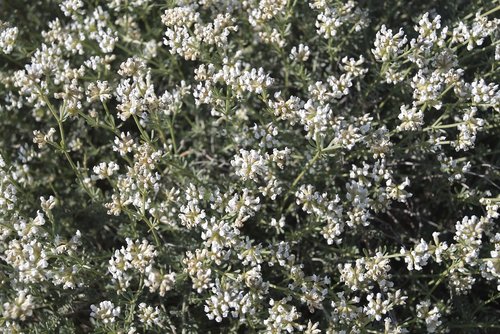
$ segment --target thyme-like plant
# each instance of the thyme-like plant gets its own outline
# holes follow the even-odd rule
[[[495,333],[500,330],[500,231],[498,223],[500,199],[500,93],[498,85],[500,57],[499,0],[416,1],[326,0],[3,0],[0,5],[0,333],[20,333]]]

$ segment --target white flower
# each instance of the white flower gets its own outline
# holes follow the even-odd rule
[[[35,305],[33,301],[33,296],[29,294],[24,290],[17,292],[16,298],[11,302],[5,302],[3,305],[3,317],[9,319],[18,319],[22,321],[26,320],[26,318],[32,316]]]
[[[82,14],[83,12],[81,8],[85,5],[84,4],[82,0],[64,0],[60,5],[60,7],[65,16],[74,16]]]
[[[56,132],[55,128],[50,128],[48,132],[45,134],[38,130],[34,130],[33,133],[34,136],[33,141],[34,143],[38,144],[38,147],[41,148],[45,147],[47,143],[52,142],[53,142],[53,137]]]
[[[291,51],[290,55],[290,59],[293,60],[300,62],[304,62],[308,60],[310,55],[310,51],[308,46],[300,43],[298,47],[294,46]]]
[[[364,307],[364,312],[371,317],[375,318],[378,321],[382,320],[382,316],[386,314],[390,309],[390,301],[382,299],[382,294],[380,293],[375,294],[371,293],[367,296],[368,305]]]
[[[2,27],[2,21],[0,21],[0,49],[3,53],[7,54],[11,53],[15,44],[18,34],[18,28],[16,27]]]
[[[146,326],[159,325],[161,324],[160,313],[158,307],[153,308],[152,306],[149,306],[144,303],[140,303],[139,306],[139,313],[138,315],[140,322],[144,323]]]
[[[104,179],[109,177],[113,175],[115,173],[114,172],[118,171],[119,167],[115,162],[111,162],[107,163],[103,162],[98,165],[93,167],[93,171],[96,175],[96,179]]]
[[[441,315],[438,308],[435,306],[431,309],[431,304],[429,300],[423,301],[419,303],[416,307],[417,313],[417,317],[425,321],[427,330],[428,333],[432,333],[436,332],[437,327],[439,327],[442,323],[440,319]]]
[[[423,266],[427,265],[427,262],[431,255],[429,251],[429,247],[425,240],[421,239],[420,243],[412,250],[408,251],[403,247],[400,252],[406,257],[404,259],[407,264],[407,269],[410,271],[414,270],[414,269],[418,271],[422,270]]]
[[[107,81],[99,81],[98,79],[98,81],[90,83],[87,89],[87,101],[89,102],[93,102],[99,100],[103,103],[111,98],[111,90],[109,86]]]
[[[93,321],[94,320],[100,321],[104,324],[114,323],[116,319],[120,314],[121,308],[119,307],[115,307],[113,303],[109,301],[103,301],[97,306],[91,304],[91,313],[90,315]]]
[[[271,299],[269,303],[270,306],[269,311],[269,317],[265,319],[263,323],[266,327],[266,333],[277,333],[285,331],[289,333],[295,332],[295,330],[300,331],[304,330],[304,326],[299,324],[297,321],[299,319],[300,315],[295,306],[291,306],[287,304],[287,300],[285,299],[278,301]]]
[[[375,45],[375,49],[372,49],[372,52],[378,61],[387,61],[392,59],[403,52],[403,48],[407,41],[407,39],[402,29],[401,28],[397,34],[393,34],[392,30],[387,28],[385,25],[382,25],[380,29],[376,35]]]
[[[420,109],[418,112],[416,107],[409,108],[407,105],[402,105],[400,108],[400,113],[397,118],[401,121],[401,124],[396,128],[400,131],[415,131],[421,128],[423,124],[423,113]]]
[[[264,176],[267,172],[267,168],[268,170],[266,159],[261,155],[257,151],[253,150],[248,151],[240,148],[240,154],[234,157],[231,161],[231,165],[236,168],[235,172],[237,176],[241,177],[242,180],[250,179],[257,182],[259,176]]]

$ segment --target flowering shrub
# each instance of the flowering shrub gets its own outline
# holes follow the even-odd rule
[[[498,224],[500,197],[500,93],[499,88],[500,28],[498,1],[206,0],[61,0],[53,1],[9,0],[0,2],[0,278],[0,327],[2,333],[431,333],[494,333],[500,326],[500,230]]]

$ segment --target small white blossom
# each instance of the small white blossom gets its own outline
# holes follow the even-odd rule
[[[290,54],[290,59],[293,60],[300,62],[304,62],[308,60],[310,55],[310,51],[308,46],[300,43],[298,47],[294,46],[291,51]]]
[[[115,306],[112,302],[108,301],[99,302],[99,306],[91,305],[91,311],[90,315],[93,320],[101,322],[104,324],[115,323],[116,319],[120,314],[121,308]]]
[[[2,27],[3,25],[1,20],[0,22],[0,50],[5,54],[10,54],[12,51],[14,47],[18,34],[19,31],[17,27]]]
[[[417,317],[425,321],[426,327],[428,333],[435,333],[437,328],[442,324],[440,319],[441,315],[438,308],[435,306],[431,308],[431,304],[429,300],[423,301],[419,303],[416,307],[417,313]]]
[[[11,302],[5,302],[3,305],[3,312],[2,314],[4,318],[17,320],[18,319],[22,321],[29,317],[33,315],[33,310],[35,307],[33,296],[29,294],[24,290],[18,292],[17,297]]]

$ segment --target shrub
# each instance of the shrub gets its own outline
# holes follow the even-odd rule
[[[498,331],[500,284],[500,232],[498,224],[500,92],[498,88],[500,51],[498,1],[238,0],[63,0],[8,0],[0,3],[0,195],[1,333],[9,333],[405,333],[485,333]]]

